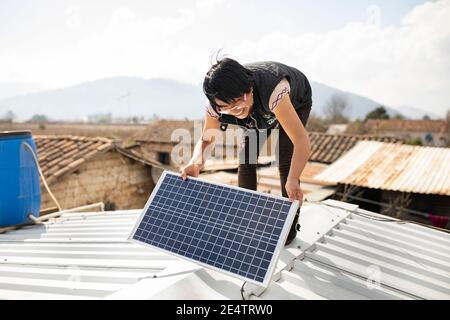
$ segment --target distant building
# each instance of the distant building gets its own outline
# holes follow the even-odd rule
[[[195,121],[187,120],[160,120],[148,126],[123,143],[122,147],[137,155],[149,160],[156,161],[166,165],[175,165],[171,155],[173,148],[181,142],[176,139],[180,136],[175,131],[182,132],[189,132],[191,140],[184,143],[189,143],[192,152],[196,142],[195,138],[199,139],[202,127],[202,122],[198,121],[196,126]],[[313,132],[309,132],[309,136],[311,143],[311,150],[310,161],[319,162],[329,164],[333,162],[354,146],[358,141],[365,140],[371,140],[396,143],[402,143],[402,139],[393,137],[370,135],[332,134]],[[239,144],[232,141],[224,141],[223,155],[232,154],[237,155],[237,149]],[[273,156],[273,151],[269,146],[266,156]],[[237,130],[236,126],[228,126],[228,130]],[[273,145],[270,137],[266,144]],[[193,131],[196,127],[198,132]],[[231,160],[236,157],[231,157]]]
[[[188,161],[193,151],[195,144],[201,135],[203,127],[202,121],[182,120],[160,120],[147,126],[147,128],[136,134],[130,139],[122,144],[122,147],[135,154],[139,155],[144,158],[152,161],[156,161],[164,165],[177,167],[178,161],[174,161],[172,152],[175,146],[189,150],[189,155],[179,154],[180,158]],[[227,151],[226,148],[230,148],[230,152],[236,154],[236,145],[231,143],[227,144],[224,140],[223,145],[222,154],[226,155]],[[219,156],[219,154],[211,153],[215,156]]]
[[[407,219],[442,227],[449,227],[450,209],[450,148],[443,148],[403,145],[370,141],[361,141],[357,145],[326,169],[314,178],[329,183],[338,184],[338,198],[353,202],[368,210],[373,210],[403,219]]]
[[[107,209],[120,209],[143,208],[155,184],[151,173],[152,163],[129,154],[117,146],[113,140],[102,138],[92,138],[73,136],[39,136],[34,136],[37,147],[39,162],[44,175],[51,190],[63,209],[68,209],[98,202],[104,202]],[[41,184],[42,202],[42,209],[56,206],[45,189]]]
[[[383,120],[369,119],[364,125],[365,129],[372,134],[394,136],[406,140],[410,140],[419,139],[423,145],[431,146],[444,147],[449,144],[449,123],[444,120],[397,120],[395,119]]]
[[[348,125],[346,124],[332,124],[330,125],[329,125],[327,130],[326,133],[329,134],[343,134],[346,132]]]
[[[310,200],[324,200],[335,193],[334,183],[328,183],[314,179],[313,176],[323,170],[347,152],[360,141],[371,140],[395,143],[402,143],[401,139],[390,137],[382,137],[371,135],[361,135],[341,134],[337,135],[322,133],[310,132],[311,149],[310,160],[301,177],[302,187]],[[201,136],[202,122],[195,123],[187,120],[161,120],[150,125],[144,130],[122,144],[122,149],[137,157],[160,163],[169,168],[177,167],[172,158],[172,152],[179,143],[184,143],[177,139],[181,131],[189,134],[191,138],[183,141],[192,152],[196,140]],[[239,145],[226,142],[222,153],[230,152],[235,154],[236,156],[226,158],[212,157],[207,160],[201,177],[226,184],[237,185],[237,171],[239,163],[237,158],[237,150]],[[258,159],[258,163],[261,167],[258,171],[258,190],[274,194],[281,194],[278,170],[273,167],[267,167],[270,163],[276,161],[272,151],[269,146],[267,154],[262,153]],[[266,144],[273,145],[270,137]],[[228,130],[237,128],[229,126]],[[155,173],[155,179],[159,177]],[[195,129],[200,131],[195,133]]]

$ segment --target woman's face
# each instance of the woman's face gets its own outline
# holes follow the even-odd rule
[[[217,107],[217,111],[222,114],[228,114],[240,119],[246,118],[250,114],[253,103],[253,96],[252,92],[248,94],[246,93],[240,97],[234,100],[230,103],[226,103],[218,99],[215,100]]]

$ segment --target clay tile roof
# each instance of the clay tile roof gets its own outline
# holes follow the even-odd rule
[[[313,132],[309,133],[311,149],[311,154],[309,160],[329,164],[335,161],[348,151],[360,141],[373,141],[397,143],[401,143],[403,140],[392,137],[385,137],[369,135],[355,135],[347,134],[337,135]]]
[[[69,173],[74,171],[91,158],[103,152],[111,150],[114,146],[114,141],[109,139],[101,138],[92,138],[64,135],[51,136],[37,135],[34,138],[37,148],[39,162],[44,175],[49,183]]]
[[[402,120],[392,119],[386,120],[370,119],[365,123],[365,127],[371,130],[376,131],[396,131],[411,132],[434,132],[439,133],[444,132],[448,125],[447,121],[443,120]]]

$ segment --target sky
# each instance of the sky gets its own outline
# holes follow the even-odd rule
[[[195,0],[191,1],[115,0],[38,0],[0,0],[0,83],[32,83],[51,88],[61,87],[113,76],[129,76],[173,79],[184,83],[199,84],[210,66],[211,56],[219,50],[242,63],[264,60],[275,60],[294,66],[305,73],[310,80],[362,95],[390,106],[412,106],[443,116],[450,107],[450,0],[427,1],[413,0],[347,0],[343,1],[321,0],[284,0],[277,1],[255,0]]]

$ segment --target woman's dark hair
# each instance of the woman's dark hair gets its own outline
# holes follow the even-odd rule
[[[252,72],[234,60],[229,58],[224,58],[217,61],[210,69],[205,77],[203,84],[203,90],[211,105],[217,111],[217,106],[214,99],[218,99],[226,103],[230,103],[233,100],[241,96],[245,93],[249,93],[253,85],[253,81]]]

